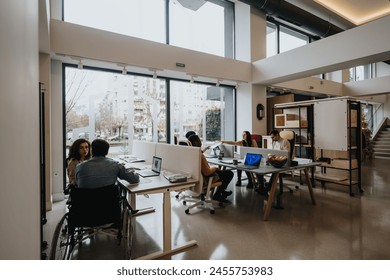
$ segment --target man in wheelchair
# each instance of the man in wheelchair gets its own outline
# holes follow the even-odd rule
[[[102,139],[96,139],[91,143],[92,151],[92,159],[81,163],[76,168],[76,180],[78,188],[97,188],[112,185],[116,183],[118,177],[127,181],[130,183],[135,183],[139,182],[139,178],[136,173],[126,170],[125,167],[118,162],[112,159],[106,157],[109,149],[109,143]]]
[[[109,143],[101,139],[97,139],[92,142],[92,159],[84,162],[76,167],[76,178],[77,186],[71,189],[68,205],[69,211],[62,217],[55,230],[51,246],[50,259],[71,259],[74,255],[74,248],[82,246],[83,241],[99,233],[103,233],[116,237],[118,243],[123,249],[125,259],[130,259],[131,253],[131,238],[132,234],[131,219],[132,215],[136,212],[130,206],[126,198],[126,190],[120,188],[116,183],[118,177],[132,183],[140,182],[137,174],[126,170],[124,166],[110,158],[106,158],[109,148]]]

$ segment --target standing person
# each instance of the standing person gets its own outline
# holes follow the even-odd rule
[[[226,198],[232,194],[232,191],[226,191],[226,189],[232,179],[234,175],[232,171],[228,170],[220,170],[217,166],[210,167],[205,156],[201,150],[201,172],[203,176],[209,176],[215,174],[219,175],[214,179],[223,182],[217,189],[217,191],[211,199],[217,200],[221,202],[230,202]],[[189,140],[194,147],[201,147],[202,145],[201,141],[198,135],[190,135]],[[206,180],[203,181],[206,182]]]
[[[92,159],[88,160],[76,166],[76,177],[77,187],[82,188],[98,188],[115,184],[118,178],[124,179],[130,183],[139,183],[139,176],[134,172],[126,170],[125,167],[115,160],[106,157],[109,149],[109,143],[102,139],[96,139],[91,143],[92,151]]]
[[[290,151],[290,144],[288,140],[281,137],[278,130],[272,130],[270,134],[272,141],[272,149],[281,150],[285,150]]]
[[[67,194],[69,193],[69,185],[76,185],[76,178],[75,174],[76,166],[80,163],[85,161],[86,160],[90,159],[91,155],[90,150],[90,142],[83,138],[81,138],[74,141],[69,150],[68,156],[66,159],[66,166],[69,184],[65,187],[64,188],[64,193]]]
[[[258,147],[257,143],[254,138],[253,140],[251,134],[249,131],[244,131],[242,135],[242,140],[236,141],[220,141],[224,144],[228,144],[237,146],[254,147]],[[252,177],[250,172],[246,171],[245,172],[247,176],[248,180],[247,188],[252,188],[254,187]],[[237,170],[237,179],[236,186],[241,186],[241,180],[242,170]]]

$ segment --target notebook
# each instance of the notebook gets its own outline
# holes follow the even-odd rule
[[[247,153],[245,157],[245,159],[244,164],[240,164],[236,166],[239,167],[247,169],[255,169],[259,168],[260,163],[262,158],[262,155],[261,154],[257,154]]]
[[[161,158],[154,156],[153,155],[152,164],[152,168],[150,169],[142,169],[136,172],[139,175],[143,177],[146,177],[159,176],[161,171],[162,163],[162,158]]]

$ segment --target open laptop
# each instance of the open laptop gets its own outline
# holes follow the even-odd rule
[[[240,164],[236,166],[239,167],[247,169],[255,169],[259,168],[260,163],[262,158],[262,155],[260,154],[247,153],[245,157],[245,160],[243,164]]]
[[[149,168],[145,169],[142,169],[138,171],[136,171],[137,174],[143,177],[146,177],[159,176],[161,171],[162,163],[162,158],[154,156],[153,157],[152,162],[152,166],[149,170]]]

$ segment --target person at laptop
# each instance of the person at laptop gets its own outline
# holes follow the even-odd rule
[[[92,153],[92,159],[81,163],[76,168],[76,180],[78,188],[97,188],[112,185],[116,183],[118,177],[127,181],[130,183],[139,183],[139,176],[134,172],[126,170],[124,166],[115,160],[106,157],[110,146],[108,142],[102,139],[96,139],[91,143]]]
[[[278,130],[272,130],[270,134],[272,141],[272,149],[281,150],[285,150],[290,151],[290,144],[288,140],[281,137]]]
[[[278,130],[272,130],[270,133],[270,134],[272,141],[272,149],[281,150],[285,150],[290,151],[290,144],[288,140],[281,137]],[[261,194],[267,194],[269,189],[269,184],[270,186],[272,182],[267,182],[269,183],[265,183],[263,186],[259,186],[259,187],[256,191]]]
[[[226,198],[232,194],[232,191],[226,191],[227,187],[231,181],[234,175],[231,170],[220,170],[217,166],[210,167],[207,160],[202,151],[201,152],[201,172],[203,176],[210,176],[214,174],[219,175],[214,180],[219,180],[223,183],[218,187],[217,191],[212,198],[213,199],[222,202],[230,202]],[[189,140],[194,147],[201,147],[202,143],[198,135],[190,135]],[[206,182],[206,180],[203,181]]]
[[[242,139],[238,141],[225,141],[227,140],[220,141],[224,144],[228,144],[237,146],[254,147],[258,147],[257,143],[255,139],[252,139],[251,133],[248,131],[244,131],[242,135]],[[248,180],[247,188],[253,188],[254,186],[252,178],[251,173],[247,171],[245,171],[245,172],[247,176]],[[241,184],[242,170],[237,170],[237,179],[236,186],[241,186]]]

